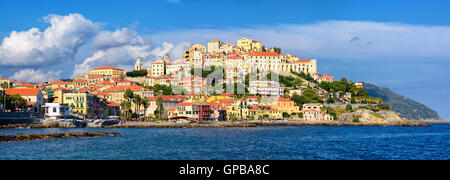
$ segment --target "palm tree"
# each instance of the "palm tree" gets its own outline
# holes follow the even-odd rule
[[[162,97],[158,97],[156,103],[156,104],[158,108],[158,112],[159,110],[158,114],[158,118],[161,120],[162,120],[161,115],[161,111],[164,110],[163,105],[163,101]]]
[[[133,101],[135,105],[135,111],[137,115],[138,117],[139,115],[139,113],[141,101],[142,100],[140,96],[141,95],[134,95],[134,97]]]
[[[148,98],[143,98],[141,103],[144,107],[144,119],[145,121],[146,111],[148,107],[149,107],[150,103]]]
[[[124,111],[125,113],[125,119],[128,120],[129,120],[129,116],[128,113],[131,108],[131,102],[125,101],[121,101],[123,102],[119,105],[121,106],[122,110],[126,110]]]
[[[129,103],[131,100],[134,96],[133,92],[129,89],[128,88],[124,94],[124,97]]]
[[[121,103],[121,107],[124,111],[125,109],[125,116],[128,121],[128,110],[132,109],[131,108],[131,102],[134,96],[133,92],[129,89],[127,89],[124,94],[123,97],[126,101],[122,101]]]

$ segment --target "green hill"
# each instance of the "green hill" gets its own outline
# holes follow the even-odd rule
[[[441,120],[441,119],[438,113],[425,105],[413,100],[401,95],[397,94],[389,89],[388,88],[380,87],[367,83],[363,83],[364,87],[368,92],[370,96],[375,97],[380,97],[384,99],[382,100],[392,106],[393,110],[398,113],[400,117],[412,120],[416,120],[431,119]]]

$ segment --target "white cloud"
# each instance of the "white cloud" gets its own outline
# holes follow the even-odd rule
[[[106,49],[114,47],[117,47],[125,45],[140,45],[144,44],[144,43],[143,39],[139,36],[138,35],[136,31],[128,29],[129,28],[123,28],[121,29],[113,32],[107,31],[103,31],[98,34],[94,39],[92,44],[92,48],[93,47],[97,49]]]
[[[30,69],[23,69],[23,70],[16,72],[12,77],[11,75],[10,79],[15,80],[26,82],[30,82],[34,83],[39,82],[44,82],[56,80],[61,78],[61,72],[63,71],[46,71]]]
[[[9,36],[4,38],[0,46],[0,66],[13,66],[17,67],[36,66],[48,65],[52,63],[58,63],[65,60],[71,59],[77,53],[77,49],[96,34],[100,26],[86,19],[81,14],[70,14],[66,16],[51,15],[44,17],[44,21],[51,25],[42,32],[37,28],[32,28],[27,31],[20,31],[22,32],[13,31]]]
[[[86,58],[84,62],[80,64],[75,65],[74,72],[72,77],[74,77],[86,74],[88,71],[94,67],[103,66],[116,66],[118,67],[123,65],[127,65],[134,64],[135,60],[139,57],[146,57],[150,55],[151,51],[150,46],[146,45],[139,46],[127,45],[115,47],[103,50],[100,50],[90,57]]]
[[[130,70],[134,69],[134,64],[137,58],[141,58],[143,64],[148,65],[149,64],[158,57],[162,57],[166,54],[172,54],[181,56],[185,49],[187,43],[185,42],[175,45],[165,42],[162,43],[162,47],[154,47],[144,41],[134,30],[130,30],[126,28],[122,28],[113,32],[105,31],[98,34],[94,39],[92,46],[98,49],[93,55],[87,58],[80,64],[76,64],[71,78],[86,74],[91,69],[100,66],[113,66]]]
[[[393,23],[370,22],[362,21],[325,21],[312,24],[294,25],[296,24],[287,24],[268,26],[257,26],[246,28],[202,29],[183,29],[171,31],[167,31],[144,36],[144,38],[148,36],[157,42],[166,41],[171,42],[190,41],[195,40],[195,43],[199,43],[206,44],[211,39],[215,38],[235,44],[237,40],[242,37],[246,37],[262,41],[266,45],[270,47],[275,46],[282,48],[285,53],[296,53],[298,57],[315,58],[366,59],[374,60],[373,59],[390,57],[394,58],[405,57],[436,58],[450,57],[450,51],[446,50],[450,45],[450,26],[428,26]]]

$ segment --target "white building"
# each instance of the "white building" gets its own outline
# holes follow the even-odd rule
[[[135,64],[135,69],[136,71],[144,69],[143,68],[143,64],[141,62],[140,58],[138,58]]]
[[[45,107],[45,116],[48,117],[53,117],[55,118],[60,117],[68,117],[70,116],[71,108],[70,106],[64,104],[62,105],[58,103],[46,103],[44,107]]]
[[[256,95],[256,94],[265,95],[276,96],[280,96],[284,95],[284,86],[282,86],[279,82],[271,81],[250,81],[248,89],[250,93]]]

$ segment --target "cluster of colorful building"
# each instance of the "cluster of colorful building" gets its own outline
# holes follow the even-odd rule
[[[121,104],[124,100],[124,94],[128,89],[141,97],[150,100],[147,108],[141,106],[130,109],[140,117],[156,117],[155,113],[158,107],[157,103],[158,99],[162,99],[163,112],[157,116],[169,120],[183,119],[200,121],[217,120],[243,120],[268,118],[273,119],[283,119],[284,115],[288,115],[303,113],[306,120],[331,120],[332,118],[321,109],[319,105],[309,104],[301,108],[295,105],[294,101],[282,97],[286,88],[278,82],[270,80],[264,80],[250,81],[248,89],[251,95],[238,98],[234,95],[225,93],[218,95],[208,92],[208,78],[192,76],[191,69],[213,67],[223,67],[224,77],[216,81],[218,85],[233,83],[242,83],[245,76],[251,73],[262,72],[274,72],[282,74],[288,74],[292,72],[310,74],[319,82],[324,81],[333,82],[333,76],[317,74],[317,63],[315,59],[300,59],[294,55],[288,54],[282,54],[275,48],[267,48],[261,42],[245,38],[238,40],[236,45],[214,39],[208,42],[207,47],[199,44],[192,45],[179,60],[172,62],[168,55],[155,61],[148,68],[144,68],[141,59],[137,59],[134,70],[147,70],[147,77],[135,78],[127,77],[123,69],[112,67],[100,67],[90,70],[87,74],[68,81],[55,81],[32,84],[9,80],[5,78],[0,79],[0,84],[5,81],[9,86],[6,90],[7,95],[18,94],[28,101],[29,111],[42,111],[46,103],[58,104],[62,107],[69,107],[72,113],[85,115],[91,118],[104,118],[110,116],[117,116],[122,112]],[[176,87],[181,87],[184,95],[162,96],[154,96],[155,92],[143,87],[161,85]]]

